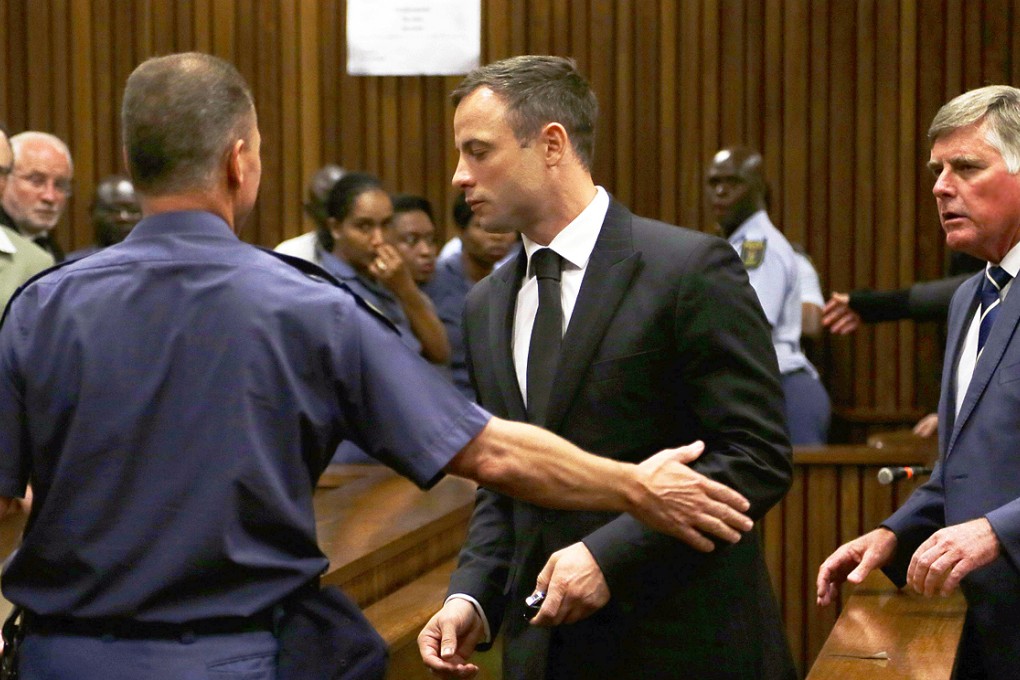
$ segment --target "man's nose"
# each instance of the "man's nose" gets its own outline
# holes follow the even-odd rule
[[[462,190],[468,186],[471,182],[470,174],[462,158],[459,159],[452,180],[452,184],[454,187]]]
[[[936,179],[932,191],[936,197],[943,197],[952,195],[955,191],[953,184],[947,171],[943,171]]]

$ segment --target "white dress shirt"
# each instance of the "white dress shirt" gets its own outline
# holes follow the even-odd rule
[[[602,186],[597,186],[595,196],[585,209],[558,234],[554,238],[548,246],[564,259],[561,275],[561,302],[563,306],[563,332],[567,328],[588,263],[609,208],[609,196]],[[538,290],[537,281],[531,269],[531,255],[543,247],[522,234],[523,245],[528,259],[526,274],[516,301],[512,342],[512,350],[518,382],[525,402],[527,398],[527,362],[530,345],[530,338],[538,306]],[[446,599],[464,599],[471,603],[483,624],[483,642],[491,641],[491,630],[486,616],[479,603],[473,597],[455,592]]]
[[[956,376],[955,411],[958,416],[970,384],[978,358],[977,350],[981,313],[981,307],[978,305],[966,334],[964,342],[960,352]],[[1000,301],[1004,300],[1009,291],[1020,269],[1020,243],[1009,250],[998,265],[1013,277],[999,292]],[[992,266],[990,263],[985,270]]]
[[[597,186],[595,197],[579,215],[554,237],[548,247],[563,258],[560,288],[563,311],[563,326],[561,333],[567,328],[588,263],[609,208],[609,196],[602,186]],[[528,267],[516,300],[512,341],[512,353],[521,394],[527,399],[527,369],[531,335],[538,306],[538,283],[532,270],[531,258],[534,252],[544,247],[522,235],[523,244],[528,260]]]

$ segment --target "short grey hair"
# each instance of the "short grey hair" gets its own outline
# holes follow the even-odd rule
[[[598,117],[598,102],[589,84],[579,72],[573,59],[553,56],[525,55],[501,60],[471,71],[451,94],[455,107],[477,88],[486,87],[502,99],[507,108],[507,122],[519,143],[528,144],[534,140],[546,124],[556,122],[563,126],[580,161],[587,170],[591,171],[594,155],[596,122]]]
[[[160,195],[207,188],[214,178],[226,148],[237,139],[247,139],[256,118],[253,98],[247,83],[234,66],[219,58],[196,51],[153,58],[141,63],[128,78],[121,111],[124,141],[130,173],[136,189],[143,194]]]
[[[9,140],[16,165],[23,145],[28,142],[39,142],[46,143],[58,150],[66,157],[71,175],[73,176],[74,169],[73,160],[68,146],[63,140],[52,134],[39,131],[25,131],[12,136]]]
[[[1000,153],[1010,174],[1020,173],[1020,89],[1003,85],[992,85],[969,91],[956,97],[941,107],[928,130],[929,141],[933,143],[941,136],[983,120],[986,124],[986,141]]]

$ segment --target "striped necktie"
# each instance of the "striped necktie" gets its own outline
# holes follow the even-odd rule
[[[989,336],[1000,306],[1002,289],[1008,284],[1012,276],[1002,268],[998,266],[991,266],[986,269],[979,292],[981,305],[981,317],[979,329],[977,352],[979,357]]]

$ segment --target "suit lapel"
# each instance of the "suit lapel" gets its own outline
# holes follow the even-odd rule
[[[622,298],[627,291],[640,261],[640,253],[634,252],[631,235],[631,213],[616,201],[612,201],[587,267],[564,338],[553,385],[546,425],[550,430],[557,431],[579,388]]]
[[[493,295],[489,309],[490,364],[507,408],[506,416],[513,420],[527,421],[527,414],[514,367],[511,341],[513,332],[513,322],[517,295],[527,266],[527,255],[522,247],[514,263],[503,267],[493,273]]]
[[[951,448],[957,436],[976,406],[1001,361],[1020,319],[1020,295],[1013,295],[1013,288],[1001,304],[997,318],[979,359],[976,364],[970,385],[953,428],[953,437],[949,444]]]
[[[960,353],[964,344],[966,329],[968,329],[977,304],[976,289],[980,282],[980,278],[976,277],[962,283],[956,298],[956,308],[963,307],[961,311],[949,314],[949,324],[947,330],[946,359],[944,363],[941,384],[941,392],[939,420],[942,425],[939,429],[940,450],[947,453],[949,444],[954,438],[956,419],[956,376]]]

